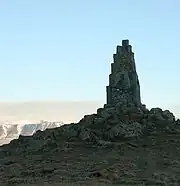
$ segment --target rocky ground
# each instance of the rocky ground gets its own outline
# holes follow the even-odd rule
[[[122,185],[126,186],[130,185],[149,186],[153,186],[157,185],[164,186],[180,186],[180,121],[175,119],[172,113],[167,110],[163,111],[158,108],[148,110],[143,105],[140,109],[133,106],[121,106],[123,105],[109,106],[106,105],[104,108],[98,109],[96,114],[85,116],[79,123],[66,125],[55,129],[48,129],[43,132],[39,131],[31,137],[26,137],[20,136],[19,140],[13,140],[10,144],[0,147],[0,185],[5,185],[9,186],[14,185],[48,185],[101,185]]]

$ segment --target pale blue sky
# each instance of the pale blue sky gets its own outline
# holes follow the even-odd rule
[[[180,88],[179,84],[180,76],[180,0],[153,0],[149,1],[143,0],[38,0],[0,0],[0,101],[44,100],[98,100],[105,102],[106,91],[105,87],[108,83],[108,76],[110,72],[110,63],[117,44],[121,44],[121,39],[129,39],[135,53],[136,64],[141,86],[142,101],[151,106],[165,105],[166,106],[173,105],[178,108],[180,105]]]

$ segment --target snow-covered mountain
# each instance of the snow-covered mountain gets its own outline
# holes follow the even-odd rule
[[[14,124],[6,122],[2,123],[0,123],[0,145],[7,144],[12,140],[14,139],[18,139],[19,135],[27,136],[31,136],[32,135],[37,131],[39,130],[43,131],[48,128],[54,128],[59,127],[63,125],[63,122],[56,122],[40,121],[39,123],[31,124],[32,123],[20,124]]]

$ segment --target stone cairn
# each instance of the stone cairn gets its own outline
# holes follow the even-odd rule
[[[117,103],[129,105],[129,104],[133,104],[135,106],[139,107],[141,104],[140,91],[140,87],[138,77],[136,70],[135,60],[134,58],[134,54],[132,51],[132,47],[133,46],[129,45],[129,40],[123,40],[122,42],[122,46],[117,46],[116,50],[116,54],[113,55],[114,62],[111,65],[111,73],[109,76],[109,86],[106,87],[107,91],[107,105],[116,105]]]
[[[141,103],[140,86],[135,63],[134,54],[132,51],[132,47],[129,43],[129,40],[122,40],[122,46],[117,46],[116,50],[116,54],[113,55],[113,62],[111,65],[111,73],[109,76],[109,84],[106,88],[107,96],[107,102],[103,108],[97,109],[97,113],[95,114],[84,116],[84,118],[80,120],[79,124],[86,127],[86,131],[90,129],[92,137],[94,135],[99,139],[106,139],[110,140],[118,139],[118,137],[125,138],[139,137],[145,135],[156,132],[166,132],[171,133],[175,132],[180,133],[180,120],[175,120],[175,116],[168,110],[163,111],[161,108],[153,108],[150,110],[147,109],[145,105]],[[88,139],[93,139],[90,136]],[[93,128],[93,135],[92,134],[92,130]]]
[[[41,132],[37,132],[33,137],[34,140],[41,140],[51,146],[51,143],[56,143],[61,140],[70,138],[77,139],[77,138],[83,141],[93,142],[93,143],[102,145],[106,144],[110,142],[117,141],[124,139],[128,139],[137,138],[149,135],[156,133],[180,133],[180,120],[178,119],[176,120],[174,115],[168,110],[164,110],[164,111],[160,108],[153,108],[149,110],[141,103],[140,92],[140,87],[134,59],[134,54],[128,40],[122,40],[122,46],[117,46],[116,52],[117,53],[113,55],[114,61],[111,65],[111,73],[109,76],[109,86],[106,87],[107,91],[107,102],[103,108],[98,108],[96,113],[90,115],[86,115],[77,123],[75,123],[64,125],[57,129],[53,129],[53,132],[48,132],[48,130]],[[19,140],[17,140],[10,144],[16,143],[19,147],[19,143],[23,143],[23,141],[32,140],[25,137],[20,136]],[[45,147],[46,150],[46,146],[41,148],[39,147],[42,152]]]

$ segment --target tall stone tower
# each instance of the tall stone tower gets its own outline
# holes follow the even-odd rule
[[[111,73],[109,76],[109,86],[106,87],[107,91],[107,105],[114,105],[118,103],[127,104],[133,105],[137,107],[141,106],[140,89],[140,87],[138,77],[136,70],[134,55],[132,51],[132,47],[133,46],[129,45],[129,40],[123,40],[122,42],[122,46],[117,46],[116,52],[113,56],[114,61],[111,65]]]

